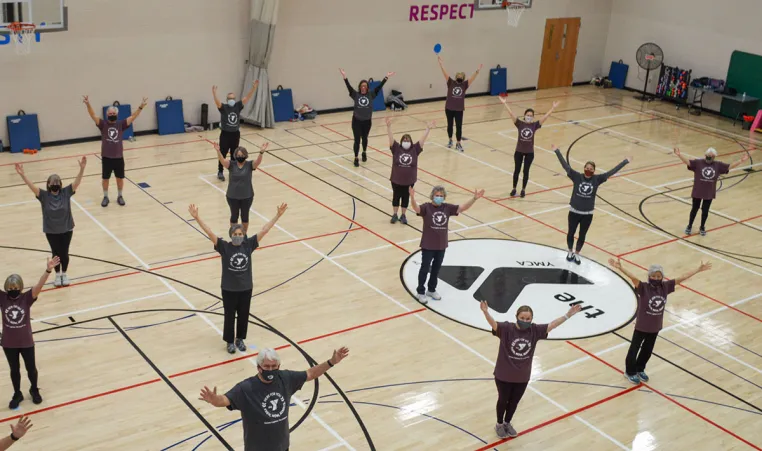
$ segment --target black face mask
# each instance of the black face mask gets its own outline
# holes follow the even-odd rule
[[[242,156],[239,156],[235,157],[235,159],[238,163],[242,163],[246,161],[246,157]]]
[[[9,298],[15,298],[19,297],[21,292],[20,290],[15,290],[8,290],[7,295],[8,293]]]
[[[110,115],[106,118],[111,122],[115,122],[118,118],[118,116],[116,115]]]
[[[713,161],[713,157],[705,157],[705,161],[708,163],[712,163]]]
[[[60,185],[51,185],[50,184],[49,189],[50,192],[55,194],[59,192],[60,188]]]
[[[465,80],[462,78],[456,78],[456,81],[459,83],[461,83]]]

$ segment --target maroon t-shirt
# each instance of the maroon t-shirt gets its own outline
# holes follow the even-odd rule
[[[30,312],[30,307],[37,300],[32,295],[32,291],[28,290],[15,299],[10,300],[6,292],[0,290],[0,308],[2,311],[2,339],[0,339],[0,345],[5,348],[29,348],[34,346],[31,323]]]
[[[532,324],[528,329],[519,329],[515,323],[509,322],[500,322],[496,331],[492,333],[500,339],[500,345],[494,375],[497,380],[514,383],[526,383],[530,380],[533,358],[537,342],[548,337],[548,324]]]
[[[126,120],[122,120],[111,123],[106,120],[100,119],[98,127],[101,131],[102,137],[102,157],[116,159],[123,158],[123,134],[125,130],[129,128]]]
[[[534,139],[535,133],[541,126],[539,121],[528,123],[521,120],[517,119],[515,125],[518,130],[518,138],[516,147],[516,151],[522,153],[534,153]]]
[[[419,142],[413,143],[408,150],[403,149],[399,142],[395,141],[390,149],[393,155],[393,162],[390,180],[394,184],[406,186],[411,186],[415,184],[417,180],[417,166],[418,156],[423,150]]]
[[[710,200],[716,198],[716,186],[719,176],[725,174],[729,173],[730,165],[716,160],[711,163],[707,163],[704,159],[694,159],[689,161],[688,169],[694,172],[694,183],[692,193],[693,198]]]
[[[637,288],[638,305],[635,329],[642,332],[653,333],[659,332],[663,326],[663,317],[664,311],[667,301],[667,295],[675,291],[675,287],[676,283],[674,279],[666,281],[664,279],[660,284],[652,285],[648,282],[640,282]]]
[[[459,83],[451,78],[449,78],[447,82],[447,88],[448,90],[445,108],[448,110],[457,111],[464,111],[465,107],[465,94],[469,86],[468,80],[464,80],[463,82]]]
[[[432,202],[428,202],[421,205],[419,216],[423,217],[423,229],[420,247],[426,250],[445,250],[448,246],[448,234],[449,216],[458,216],[458,205],[444,203],[439,206],[435,206]]]

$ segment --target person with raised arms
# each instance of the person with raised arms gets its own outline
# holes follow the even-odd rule
[[[404,134],[398,143],[394,138],[391,127],[392,119],[387,117],[386,122],[390,148],[393,160],[390,179],[393,193],[392,203],[393,213],[390,223],[394,224],[398,221],[404,225],[407,224],[406,212],[410,201],[409,191],[415,184],[417,180],[417,165],[419,155],[423,152],[423,148],[431,129],[435,127],[435,122],[430,122],[419,140],[414,145],[410,134]],[[401,216],[397,215],[401,205]]]
[[[461,142],[462,138],[463,118],[465,107],[465,98],[466,92],[478,76],[483,65],[481,63],[479,67],[471,77],[467,79],[464,72],[459,72],[455,74],[455,79],[451,78],[444,67],[442,58],[439,55],[438,62],[441,70],[446,80],[447,86],[447,92],[445,110],[448,125],[447,130],[449,141],[447,147],[451,148],[453,143],[452,139],[453,135],[453,123],[455,124],[456,146],[456,150],[463,152],[464,150]]]
[[[258,87],[259,81],[255,79],[250,90],[241,101],[237,101],[235,93],[231,92],[228,93],[224,104],[220,101],[217,95],[217,86],[212,86],[212,91],[215,104],[220,114],[220,127],[219,150],[224,160],[227,155],[239,147],[240,141],[240,113],[244,108],[246,103],[252,98]],[[223,182],[225,179],[221,161],[218,165],[217,178]]]

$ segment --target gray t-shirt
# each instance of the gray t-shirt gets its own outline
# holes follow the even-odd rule
[[[251,255],[258,246],[257,235],[250,237],[246,237],[240,246],[236,246],[231,243],[218,237],[215,249],[221,256],[222,267],[221,288],[227,291],[245,291],[253,288],[253,280],[251,262]]]
[[[232,199],[248,199],[253,198],[254,192],[252,183],[253,167],[253,162],[249,160],[245,161],[242,167],[240,167],[235,159],[231,159],[230,164],[228,169],[229,173],[229,181],[226,196]]]
[[[39,194],[37,198],[41,205],[43,220],[43,232],[47,234],[62,234],[73,230],[74,226],[73,217],[71,211],[71,198],[75,193],[71,184],[60,190],[59,194],[53,195],[48,191],[40,189]]]
[[[244,105],[240,100],[231,107],[226,103],[222,103],[222,105],[219,109],[221,116],[220,126],[221,130],[228,132],[238,132],[240,124],[240,112],[244,109]]]
[[[239,383],[225,394],[231,403],[228,409],[241,411],[244,434],[245,451],[285,451],[290,447],[288,417],[290,401],[293,394],[302,388],[307,378],[307,371],[297,371],[279,370],[271,383],[264,383],[256,376],[247,379]]]
[[[598,187],[624,167],[629,161],[624,160],[612,169],[604,173],[596,174],[589,178],[571,168],[558,149],[556,149],[555,153],[567,175],[574,184],[572,194],[570,201],[570,210],[575,213],[592,215],[595,208],[595,203]]]

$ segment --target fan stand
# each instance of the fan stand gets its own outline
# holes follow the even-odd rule
[[[650,102],[654,100],[656,98],[651,94],[647,93],[647,87],[651,69],[649,68],[648,67],[646,74],[645,82],[643,90],[641,96],[635,96],[635,99],[646,102]]]

